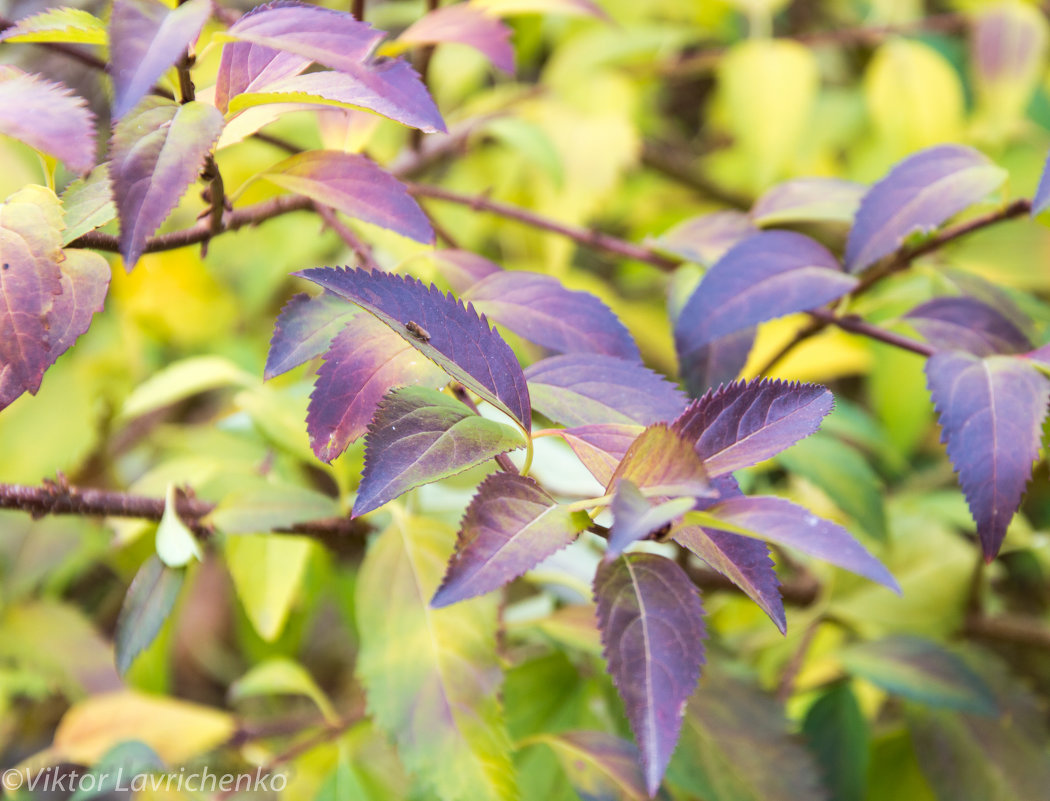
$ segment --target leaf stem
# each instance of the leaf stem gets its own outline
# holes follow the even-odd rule
[[[594,507],[607,506],[611,503],[614,495],[610,493],[599,497],[585,499],[568,504],[566,507],[569,512],[586,511]]]
[[[524,462],[520,472],[521,477],[528,476],[532,464],[534,452],[533,439],[530,433],[524,429],[522,430],[526,437],[526,453]]]

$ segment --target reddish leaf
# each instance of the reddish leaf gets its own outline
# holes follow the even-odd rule
[[[620,480],[629,480],[642,490],[650,490],[651,494],[663,496],[686,495],[701,497],[717,494],[708,481],[707,474],[691,443],[682,438],[665,424],[657,424],[647,428],[630,447],[610,481],[607,491],[612,491]]]
[[[433,243],[434,233],[426,216],[401,182],[364,156],[337,151],[315,150],[296,154],[271,168],[263,175],[267,180],[281,187],[343,212],[350,216],[396,232],[423,243]]]
[[[348,445],[364,434],[382,398],[394,387],[412,385],[439,387],[448,382],[447,376],[402,338],[370,315],[358,314],[348,321],[344,320],[327,325],[316,341],[326,338],[333,327],[339,328],[320,368],[307,415],[307,426],[313,450],[319,459],[329,463],[342,453]],[[345,301],[337,299],[340,305],[347,307]]]
[[[502,268],[489,260],[470,251],[449,249],[435,251],[432,255],[438,269],[448,282],[454,292],[461,294],[476,283],[489,275],[501,272]]]
[[[450,375],[514,418],[527,430],[531,424],[531,408],[525,378],[512,350],[491,328],[484,317],[478,317],[472,306],[465,306],[453,297],[410,277],[348,269],[314,268],[295,273],[360,306],[378,318]],[[409,330],[408,323],[413,323],[416,331]]]
[[[552,357],[533,364],[525,372],[536,409],[556,422],[571,426],[583,426],[606,423],[646,425],[671,419],[681,412],[686,399],[679,389],[662,376],[637,363],[599,354],[579,354]]]
[[[588,292],[568,290],[555,277],[524,271],[501,271],[482,278],[463,293],[463,299],[472,302],[478,311],[526,339],[558,353],[597,353],[632,361],[640,361],[641,357],[636,344],[626,328],[604,302]]]
[[[632,444],[644,430],[644,426],[633,424],[614,424],[582,426],[558,430],[557,434],[563,437],[583,464],[603,486],[608,486],[617,467]]]
[[[270,84],[299,74],[311,65],[311,60],[298,55],[247,42],[229,42],[224,45],[216,80],[215,93],[215,104],[224,113],[229,109],[229,100],[242,93],[260,91]],[[257,13],[259,9],[254,9],[246,15]]]
[[[49,345],[47,364],[51,364],[75,343],[77,338],[87,330],[95,313],[102,311],[111,276],[109,266],[105,259],[98,254],[90,251],[71,249],[64,251],[65,259],[60,263],[62,292],[54,300],[48,319],[49,330],[48,335]]]
[[[499,20],[468,4],[458,4],[430,11],[407,29],[398,38],[398,43],[410,45],[457,43],[474,48],[487,57],[494,66],[508,74],[514,74],[514,51],[509,41],[511,29]]]
[[[48,81],[10,66],[0,66],[0,132],[62,159],[70,170],[81,173],[90,171],[95,161],[95,118],[83,99],[62,84]]]
[[[773,456],[817,430],[822,420],[832,409],[834,400],[830,391],[818,385],[785,382],[777,380],[760,379],[729,385],[709,392],[693,403],[674,421],[673,429],[686,440],[693,443],[709,474],[715,476],[753,465]]]
[[[678,498],[656,504],[650,502],[631,481],[624,479],[618,482],[610,507],[614,521],[610,531],[607,550],[604,559],[610,561],[620,555],[626,547],[665,527],[669,527],[672,522],[694,507],[695,498]]]
[[[1042,428],[1050,395],[1050,384],[1036,369],[1022,360],[1007,356],[991,356],[983,359],[968,353],[947,351],[933,355],[925,364],[928,383],[942,429],[942,437],[975,521],[986,560],[991,561],[998,552],[1010,521],[1019,505],[1039,452]]]
[[[354,316],[357,309],[331,293],[323,293],[317,296],[299,293],[286,303],[276,321],[270,344],[264,375],[267,380],[272,378],[317,357],[328,350],[334,338]]]
[[[114,0],[110,21],[109,34],[111,60],[110,71],[114,89],[113,118],[120,118],[133,109],[160,77],[182,57],[188,46],[194,42],[212,11],[211,0],[188,0],[174,9],[154,0]]]
[[[964,350],[978,356],[1022,353],[1031,349],[1032,345],[1027,336],[1008,318],[999,310],[974,298],[966,297],[941,297],[929,301],[911,310],[905,317],[922,336],[936,348],[946,350]]]
[[[594,579],[598,621],[609,669],[620,695],[641,753],[647,788],[650,796],[655,795],[677,742],[686,702],[695,689],[704,659],[704,612],[696,588],[681,568],[671,560],[651,554],[627,554],[610,563],[602,562]]]
[[[571,512],[552,498],[531,478],[503,472],[490,475],[479,487],[467,510],[460,527],[455,554],[450,561],[444,580],[431,602],[432,607],[437,608],[492,591],[515,579],[552,554],[571,543],[590,523],[590,518],[583,512]]]

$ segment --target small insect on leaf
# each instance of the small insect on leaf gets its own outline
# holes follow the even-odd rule
[[[407,329],[416,339],[425,342],[430,341],[430,336],[429,332],[414,321],[410,321],[405,324]]]

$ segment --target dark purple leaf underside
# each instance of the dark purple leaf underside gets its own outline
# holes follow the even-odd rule
[[[413,278],[359,270],[315,268],[301,271],[295,274],[361,306],[381,320],[450,375],[514,418],[528,431],[531,424],[531,408],[525,378],[512,350],[471,307]],[[427,334],[425,338],[407,328],[410,321]]]
[[[676,386],[663,377],[638,363],[599,354],[573,354],[544,359],[530,366],[525,372],[536,409],[554,421],[570,426],[585,426],[597,424],[649,424],[672,419],[680,413],[687,400]]]
[[[479,281],[488,276],[502,271],[501,267],[489,260],[470,251],[449,249],[435,251],[432,255],[438,269],[455,293],[461,294]]]
[[[892,574],[847,531],[839,525],[818,517],[806,509],[782,498],[759,496],[726,499],[708,508],[706,513],[739,528],[752,532],[761,539],[796,549],[889,587],[899,593],[901,589]],[[705,530],[715,529],[714,525],[705,525]]]
[[[461,524],[455,553],[450,561],[444,580],[431,602],[432,607],[441,607],[494,590],[520,576],[547,557],[571,543],[591,521],[585,513],[574,513],[559,505],[531,478],[501,472],[490,475],[480,486],[465,514]]]
[[[938,350],[964,350],[978,356],[986,356],[996,354],[1017,354],[1031,350],[1032,344],[1024,333],[1000,311],[985,303],[971,297],[944,297],[933,299],[911,310],[905,317],[924,338]]]
[[[60,83],[51,82],[9,66],[0,66],[0,132],[61,159],[71,171],[83,174],[90,171],[95,161],[95,118],[84,100]]]
[[[779,588],[780,584],[766,543],[759,540],[723,531],[704,529],[698,526],[681,526],[673,532],[673,539],[699,557],[712,568],[730,580],[753,600],[766,612],[781,632],[786,632],[786,617]]]
[[[215,104],[224,114],[228,109],[230,99],[242,93],[262,90],[269,84],[298,75],[310,65],[311,60],[295,54],[283,52],[267,47],[246,42],[229,42],[224,45],[216,81]]]
[[[474,48],[485,55],[494,66],[508,74],[514,74],[514,50],[510,43],[511,29],[498,19],[468,4],[459,4],[436,9],[428,13],[402,33],[397,39],[401,43],[418,45],[425,44],[458,43]]]
[[[859,272],[900,247],[908,236],[916,232],[931,230],[985,197],[1001,185],[1006,176],[1005,171],[991,163],[984,155],[969,147],[952,144],[932,147],[910,156],[895,166],[888,175],[873,186],[862,201],[848,239],[846,250],[846,266],[851,273]]]
[[[212,11],[211,0],[189,0],[174,9],[154,0],[114,0],[109,26],[110,68],[114,91],[113,116],[118,119],[133,109],[160,77],[182,57],[188,45],[194,42]]]
[[[717,262],[727,251],[745,239],[760,232],[747,215],[737,211],[720,211],[686,220],[650,243],[660,249],[701,265],[710,266]]]
[[[851,222],[867,187],[862,184],[836,178],[814,177],[790,180],[770,188],[752,207],[750,215],[756,225],[765,226],[804,222]]]
[[[762,379],[736,383],[711,391],[690,405],[674,422],[673,428],[684,439],[692,443],[710,475],[717,476],[750,466],[769,458],[816,431],[824,417],[832,410],[834,400],[830,390],[818,385]]]
[[[591,474],[604,486],[608,485],[617,467],[632,444],[644,430],[644,426],[635,424],[599,424],[563,429],[558,431]]]
[[[727,252],[704,276],[694,293],[687,301],[675,324],[675,339],[678,352],[683,361],[687,361],[693,352],[705,345],[763,322],[789,314],[821,306],[844,295],[857,285],[857,279],[843,273],[833,255],[820,244],[798,233],[786,231],[766,231],[745,239]]]
[[[302,292],[291,298],[282,309],[276,321],[270,344],[264,375],[264,379],[270,379],[319,356],[327,350],[335,337],[355,314],[357,308],[329,292],[314,297]]]
[[[627,554],[610,563],[602,562],[594,579],[598,621],[609,671],[617,687],[641,753],[647,789],[651,797],[656,794],[679,736],[685,704],[696,688],[704,658],[704,612],[696,588],[681,568],[671,560],[653,554]]]
[[[115,125],[111,144],[109,169],[120,220],[120,247],[126,270],[131,270],[144,250],[147,240],[165,220],[186,190],[197,178],[205,158],[223,130],[222,114],[214,107],[198,101],[180,105],[160,97],[148,97]]]
[[[683,382],[691,395],[697,397],[710,390],[735,380],[745,367],[756,337],[757,328],[750,327],[712,342],[694,348],[684,353],[679,350],[679,367]],[[676,349],[681,343],[676,338]]]
[[[394,387],[416,385],[437,388],[448,382],[447,376],[401,337],[370,315],[359,313],[347,322],[342,322],[326,354],[311,395],[307,418],[307,428],[313,450],[321,461],[330,462],[341,454],[349,444],[365,434],[381,399]],[[336,299],[341,306],[348,306],[344,300]]]
[[[1036,369],[1023,361],[1009,356],[993,356],[982,359],[968,353],[947,351],[936,354],[925,363],[928,383],[942,429],[942,437],[975,521],[986,560],[991,561],[998,552],[1010,521],[1019,505],[1039,452],[1042,426],[1050,397],[1050,384]]]
[[[426,216],[401,182],[364,156],[337,151],[314,150],[297,154],[274,166],[264,174],[265,178],[281,187],[343,212],[352,217],[390,230],[425,244],[434,242],[434,233]]]
[[[655,490],[659,496],[681,495],[706,496],[715,494],[708,481],[707,474],[691,443],[682,438],[665,424],[657,424],[647,428],[630,447],[610,481],[606,492],[611,492],[620,480],[629,480],[642,490]]]
[[[610,530],[605,560],[609,561],[617,557],[630,545],[665,527],[669,527],[674,520],[693,508],[696,499],[690,498],[678,498],[658,504],[651,503],[630,480],[620,480],[617,484],[610,507],[614,519]]]
[[[464,293],[463,298],[473,303],[478,311],[528,340],[559,353],[596,353],[639,362],[641,358],[636,344],[625,326],[601,300],[587,292],[567,290],[557,279],[547,275],[521,271],[502,271],[483,278]]]

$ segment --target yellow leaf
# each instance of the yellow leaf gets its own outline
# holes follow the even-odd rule
[[[227,562],[237,594],[252,625],[263,639],[269,642],[275,641],[283,629],[300,588],[302,578],[314,544],[307,538],[283,535],[236,535],[227,539],[225,549]]]

